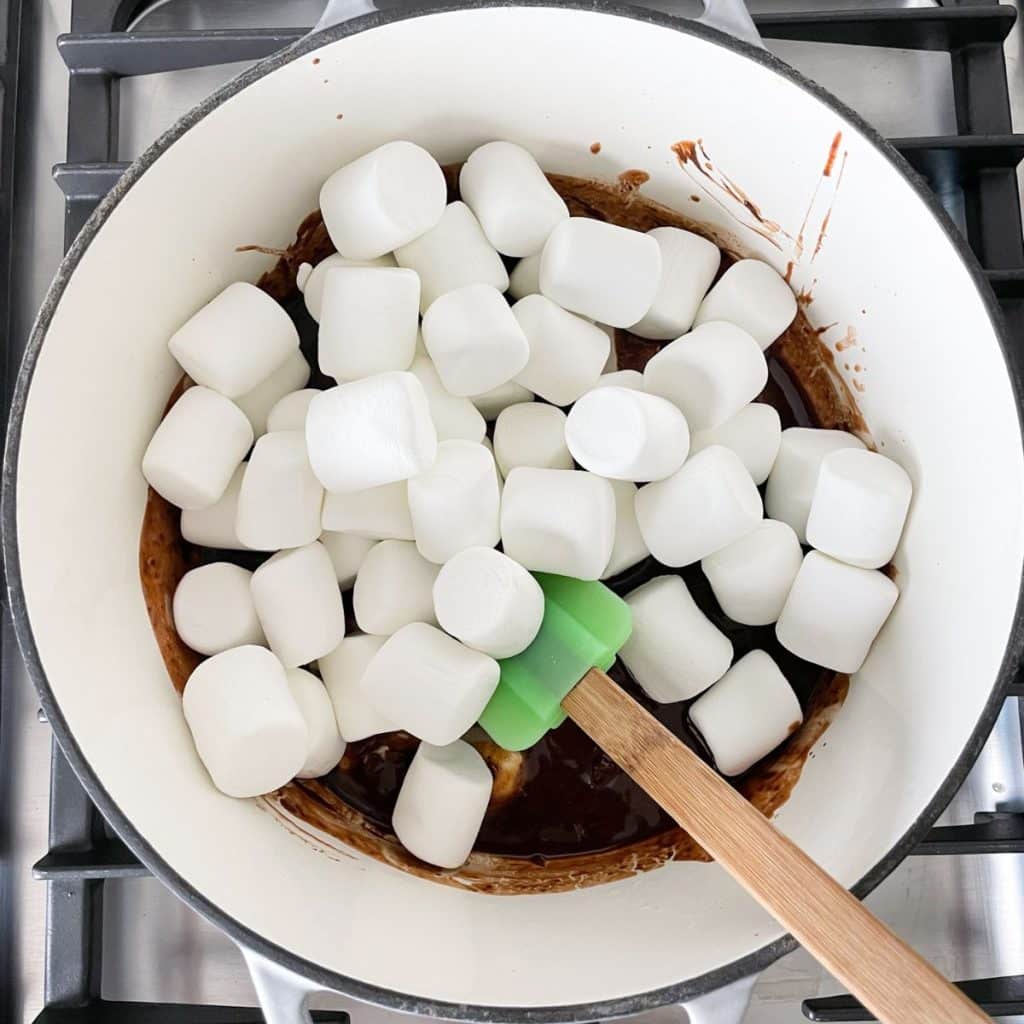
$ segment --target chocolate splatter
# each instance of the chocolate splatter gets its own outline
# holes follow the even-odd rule
[[[234,251],[237,253],[256,252],[261,254],[281,257],[286,255],[288,251],[287,249],[276,248],[258,244],[248,244],[236,246]]]
[[[836,352],[843,352],[857,345],[857,335],[855,327],[851,325],[846,328],[846,331],[842,338],[835,342],[835,348]]]
[[[649,173],[639,169],[628,169],[618,174],[618,189],[620,194],[627,202],[632,200],[634,194],[651,178]]]
[[[681,140],[671,145],[681,168],[689,174],[691,166],[704,180],[694,179],[705,188],[705,192],[729,213],[728,206],[715,194],[716,190],[739,204],[753,217],[754,223],[745,225],[778,248],[782,248],[775,235],[789,236],[778,223],[764,216],[760,208],[742,188],[724,172],[716,171],[705,150],[701,139],[693,140]]]
[[[825,165],[822,173],[824,177],[830,177],[842,139],[842,131],[837,131],[834,136],[830,146]]]

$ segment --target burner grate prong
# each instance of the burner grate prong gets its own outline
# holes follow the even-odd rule
[[[260,60],[308,34],[309,28],[288,29],[238,29],[181,31],[177,32],[69,33],[59,37],[57,43],[59,51],[71,73],[86,72],[125,77],[191,69],[218,64]]]
[[[984,1011],[994,1018],[1024,1014],[1024,976],[1007,976],[998,978],[974,980],[956,983],[958,987]],[[869,1021],[876,1020],[854,997],[843,995],[805,1000],[802,1004],[802,1011],[807,1020],[832,1024],[836,1022]]]

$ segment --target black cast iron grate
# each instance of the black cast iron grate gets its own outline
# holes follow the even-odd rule
[[[1003,45],[1016,17],[1015,8],[986,0],[935,7],[774,13],[754,16],[764,38],[950,52],[958,134],[891,141],[934,188],[956,182],[963,190],[966,234],[1001,302],[1012,339],[1024,338],[1024,242],[1016,169],[1024,158],[1024,135],[1013,135]],[[47,882],[45,1005],[36,1024],[258,1024],[259,1012],[249,1008],[113,1002],[100,998],[104,881],[144,875],[149,872],[105,824],[55,745],[52,761],[49,852],[35,865],[35,876]],[[65,242],[68,246],[95,207],[128,165],[117,161],[119,81],[124,77],[260,59],[303,36],[309,28],[146,32],[126,31],[138,11],[147,5],[139,0],[72,0],[72,30],[56,43],[70,71],[67,160],[53,171],[66,199]],[[978,813],[973,824],[935,828],[914,852],[918,855],[1024,853],[1024,814]],[[993,1017],[1024,1013],[1024,976],[963,982],[962,988]],[[10,97],[18,2],[13,2],[6,52],[0,35],[0,103],[7,92],[0,152],[6,158],[13,136]],[[805,1001],[802,1012],[813,1021],[847,1021],[871,1019],[855,999],[842,996]],[[11,200],[9,159],[0,158],[0,303],[6,298]],[[1007,696],[1024,696],[1024,678],[1008,688]],[[1019,374],[1024,368],[1024,353],[1016,348],[1011,355]],[[315,1013],[316,1020],[344,1021],[346,1014]]]
[[[19,59],[21,0],[0,0],[0,340],[9,337],[11,325],[11,309],[12,245],[14,208],[15,118]],[[3,382],[3,394],[7,395],[6,378]]]

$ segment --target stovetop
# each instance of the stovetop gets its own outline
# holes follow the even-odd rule
[[[0,739],[0,1020],[34,1021],[47,999],[74,992],[85,974],[107,1000],[255,1006],[254,992],[238,948],[137,867],[124,849],[104,837],[87,853],[50,852],[51,742],[5,615],[3,623]],[[1007,132],[1001,100],[981,93],[968,111],[958,104],[953,81],[977,55],[970,47],[951,60],[945,10],[923,1],[751,0],[769,49],[838,95],[930,172],[931,183],[982,256],[1002,294],[1024,304],[1024,272],[993,242],[992,208],[979,209],[972,191],[961,188],[962,159],[946,148],[913,140],[968,131]],[[1024,975],[1024,818],[1024,767],[1018,699],[1011,695],[976,766],[938,824],[971,828],[937,832],[868,898],[870,908],[950,977],[966,979]],[[57,36],[72,30],[71,11],[115,8],[113,0],[0,0],[0,98],[13,92],[12,58],[20,57],[11,303],[5,310],[5,265],[0,255],[0,339],[9,314],[11,324],[4,371],[10,381],[35,314],[65,247],[65,202],[50,170],[69,158],[68,68],[57,49]],[[238,63],[128,77],[121,82],[116,148],[108,136],[82,137],[82,122],[72,122],[70,145],[98,164],[129,161],[180,115],[241,69]],[[292,29],[316,22],[324,0],[157,0],[119,6],[144,10],[127,27],[147,31],[215,29]],[[840,992],[836,982],[801,950],[775,963],[757,980],[746,1024],[797,1024],[803,1001]],[[72,234],[98,193],[115,171],[72,167],[58,175],[69,199],[66,221]],[[89,814],[63,759],[55,756],[55,823],[70,837]],[[1013,125],[1024,124],[1024,38],[1017,24],[1004,42]],[[21,8],[21,53],[3,33],[8,4]],[[0,211],[11,165],[10,139],[0,135]],[[65,914],[84,900],[95,912],[82,934],[66,923],[91,918]],[[1007,144],[997,156],[1005,169],[1021,159],[1020,148]],[[62,959],[46,968],[48,889],[52,928],[50,946]],[[668,11],[697,10],[675,0],[653,0],[645,5]],[[882,27],[878,11],[921,8]],[[824,21],[818,16],[853,7],[855,16]],[[103,887],[82,881],[84,862]],[[1019,195],[1019,185],[1004,172],[1001,184]],[[1005,992],[1024,994],[1024,985],[1006,983]],[[1011,321],[1022,327],[1021,308],[1011,308]],[[979,16],[992,10],[982,2],[970,5]],[[32,877],[37,862],[48,884]],[[7,230],[0,214],[0,252]],[[313,1005],[332,1006],[327,995]]]

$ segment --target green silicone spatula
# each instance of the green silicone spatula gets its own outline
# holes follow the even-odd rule
[[[521,751],[537,743],[546,732],[562,723],[567,716],[560,703],[591,668],[608,670],[632,631],[632,615],[629,606],[613,592],[602,584],[549,574],[534,573],[545,595],[544,616],[541,629],[532,644],[520,654],[500,662],[501,674],[498,687],[478,721],[496,744],[510,751]]]
[[[530,746],[569,716],[779,922],[882,1021],[892,1024],[963,1024],[991,1019],[865,909],[854,897],[776,828],[731,786],[605,674],[632,630],[630,607],[602,584],[536,573],[545,597],[545,617],[535,641],[520,654],[501,662],[500,684],[479,721],[497,745],[516,751]]]

